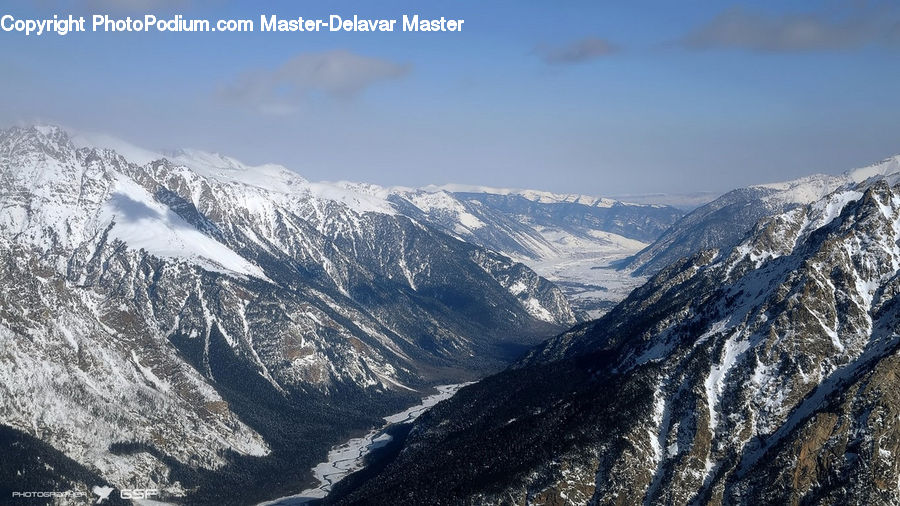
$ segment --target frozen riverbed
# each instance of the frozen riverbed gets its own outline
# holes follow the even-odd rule
[[[298,494],[259,504],[259,506],[295,506],[325,497],[333,485],[348,475],[362,468],[365,456],[390,442],[392,438],[383,431],[391,425],[411,422],[437,403],[451,397],[461,388],[469,383],[444,385],[436,387],[438,393],[423,398],[421,403],[406,410],[384,418],[385,425],[371,431],[362,437],[354,438],[332,448],[329,453],[326,461],[317,465],[312,469],[314,476],[318,482],[318,486],[303,491]]]
[[[634,254],[644,248],[648,244],[606,232],[592,231],[589,238],[575,237],[559,231],[547,228],[538,229],[558,250],[558,254],[552,254],[540,259],[520,258],[516,259],[558,286],[566,296],[574,310],[583,312],[590,318],[598,318],[627,296],[632,290],[647,280],[643,277],[632,277],[629,272],[618,270],[613,266],[616,262]]]

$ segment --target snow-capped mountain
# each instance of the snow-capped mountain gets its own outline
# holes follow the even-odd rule
[[[697,192],[679,193],[656,193],[612,195],[611,198],[624,201],[640,204],[660,204],[672,206],[687,211],[691,211],[714,200],[723,194],[721,192],[703,191],[695,191]]]
[[[870,179],[890,178],[900,172],[900,154],[869,166],[852,170],[836,176],[819,174],[785,182],[753,186],[734,190],[684,216],[650,245],[618,265],[639,276],[653,274],[675,261],[709,248],[729,249],[738,243],[759,220],[818,200],[839,188],[851,186]]]
[[[412,204],[430,220],[468,239],[516,256],[533,259],[545,259],[581,251],[583,244],[570,244],[571,237],[593,242],[600,239],[591,233],[606,232],[637,241],[649,242],[660,236],[683,213],[668,206],[635,204],[579,195],[566,195],[528,190],[517,191],[500,189],[482,188],[476,192],[452,192],[441,190],[392,191],[394,201],[402,200]]]
[[[473,377],[500,366],[524,346],[576,320],[562,292],[532,271],[502,255],[454,238],[428,223],[410,219],[385,200],[337,185],[311,183],[280,165],[249,167],[228,157],[184,150],[164,158],[123,144],[122,152],[92,147],[53,126],[0,131],[0,420],[19,440],[48,443],[54,460],[81,467],[77,475],[98,476],[117,487],[160,487],[168,494],[186,494],[195,502],[260,498],[303,487],[310,465],[324,456],[329,446],[416,399],[435,382]],[[83,490],[100,484],[74,481]]]
[[[219,180],[245,183],[266,188],[289,185],[295,190],[303,189],[321,198],[338,201],[363,211],[403,214],[420,223],[426,223],[464,241],[498,252],[526,265],[561,288],[576,311],[582,315],[597,317],[622,299],[645,279],[612,269],[613,263],[635,254],[657,238],[682,215],[683,211],[669,206],[650,204],[641,205],[604,198],[581,195],[463,185],[430,186],[418,189],[349,182],[313,183],[302,179],[295,173],[279,165],[249,167],[229,157],[197,150],[179,150],[167,153],[158,153],[136,147],[122,140],[103,135],[78,134],[73,141],[79,146],[111,148],[142,165],[163,158]]]
[[[397,504],[897,504],[900,500],[900,399],[900,237],[900,186],[861,173],[862,183],[852,184],[761,222],[732,249],[705,251],[665,268],[600,320],[580,325],[534,349],[515,367],[466,388],[419,418],[396,457],[360,486],[338,491],[331,502],[353,503],[360,500]],[[871,169],[875,175],[891,174],[893,161]]]
[[[562,288],[575,308],[593,317],[598,316],[625,296],[643,280],[633,278],[611,267],[612,263],[634,254],[659,236],[684,213],[670,206],[630,204],[609,199],[534,191],[447,185],[416,190],[395,188],[385,191],[384,195],[401,212],[415,219],[427,222],[467,241],[505,254],[527,265]]]

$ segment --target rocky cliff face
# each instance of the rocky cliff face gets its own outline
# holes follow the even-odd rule
[[[848,504],[897,504],[900,477],[897,366],[900,355],[900,188],[870,180],[762,222],[732,250],[707,251],[664,269],[601,319],[576,327],[534,349],[516,367],[466,388],[419,419],[395,460],[361,487],[332,498],[334,502],[383,501],[403,503],[666,504]]]
[[[477,375],[503,364],[525,344],[576,320],[561,291],[525,267],[398,213],[386,202],[341,188],[310,183],[279,166],[248,167],[225,157],[190,152],[140,165],[108,149],[76,148],[64,131],[51,127],[4,130],[0,139],[0,423],[48,444],[79,465],[117,487],[158,487],[196,502],[261,498],[297,488],[329,446],[416,398],[431,383]]]
[[[837,176],[823,175],[814,175],[790,181],[736,189],[687,214],[645,248],[625,261],[621,262],[620,266],[637,275],[649,275],[657,272],[677,260],[691,256],[703,250],[715,248],[727,250],[737,245],[759,220],[809,204],[840,188],[848,188],[868,180],[884,179],[895,183],[900,169],[900,155],[869,166],[852,170]]]

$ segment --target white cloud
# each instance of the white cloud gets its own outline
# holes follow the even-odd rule
[[[799,14],[769,15],[736,7],[723,11],[708,23],[695,30],[682,39],[682,45],[695,49],[730,48],[777,52],[849,49],[872,45],[897,45],[900,41],[900,20],[897,9],[888,6],[879,8],[857,9],[844,13],[840,16],[828,16],[820,12],[810,12]]]
[[[299,104],[315,95],[321,94],[333,98],[349,98],[379,82],[400,78],[407,74],[412,67],[408,64],[401,64],[382,59],[359,55],[343,50],[332,50],[324,52],[299,54],[275,69],[263,69],[247,72],[239,76],[221,90],[222,96],[232,102],[249,106],[264,114],[283,115],[294,113]]]

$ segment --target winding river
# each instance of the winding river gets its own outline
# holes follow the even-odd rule
[[[389,427],[395,424],[402,424],[411,422],[440,401],[450,398],[461,388],[471,383],[436,386],[438,393],[425,397],[420,404],[385,418],[385,425],[373,430],[361,437],[351,439],[339,445],[332,447],[325,461],[312,468],[314,476],[318,482],[317,486],[303,491],[295,495],[284,497],[259,504],[258,506],[294,506],[308,503],[314,500],[324,498],[330,491],[333,485],[348,475],[362,468],[365,456],[390,442],[393,438],[384,432]]]

